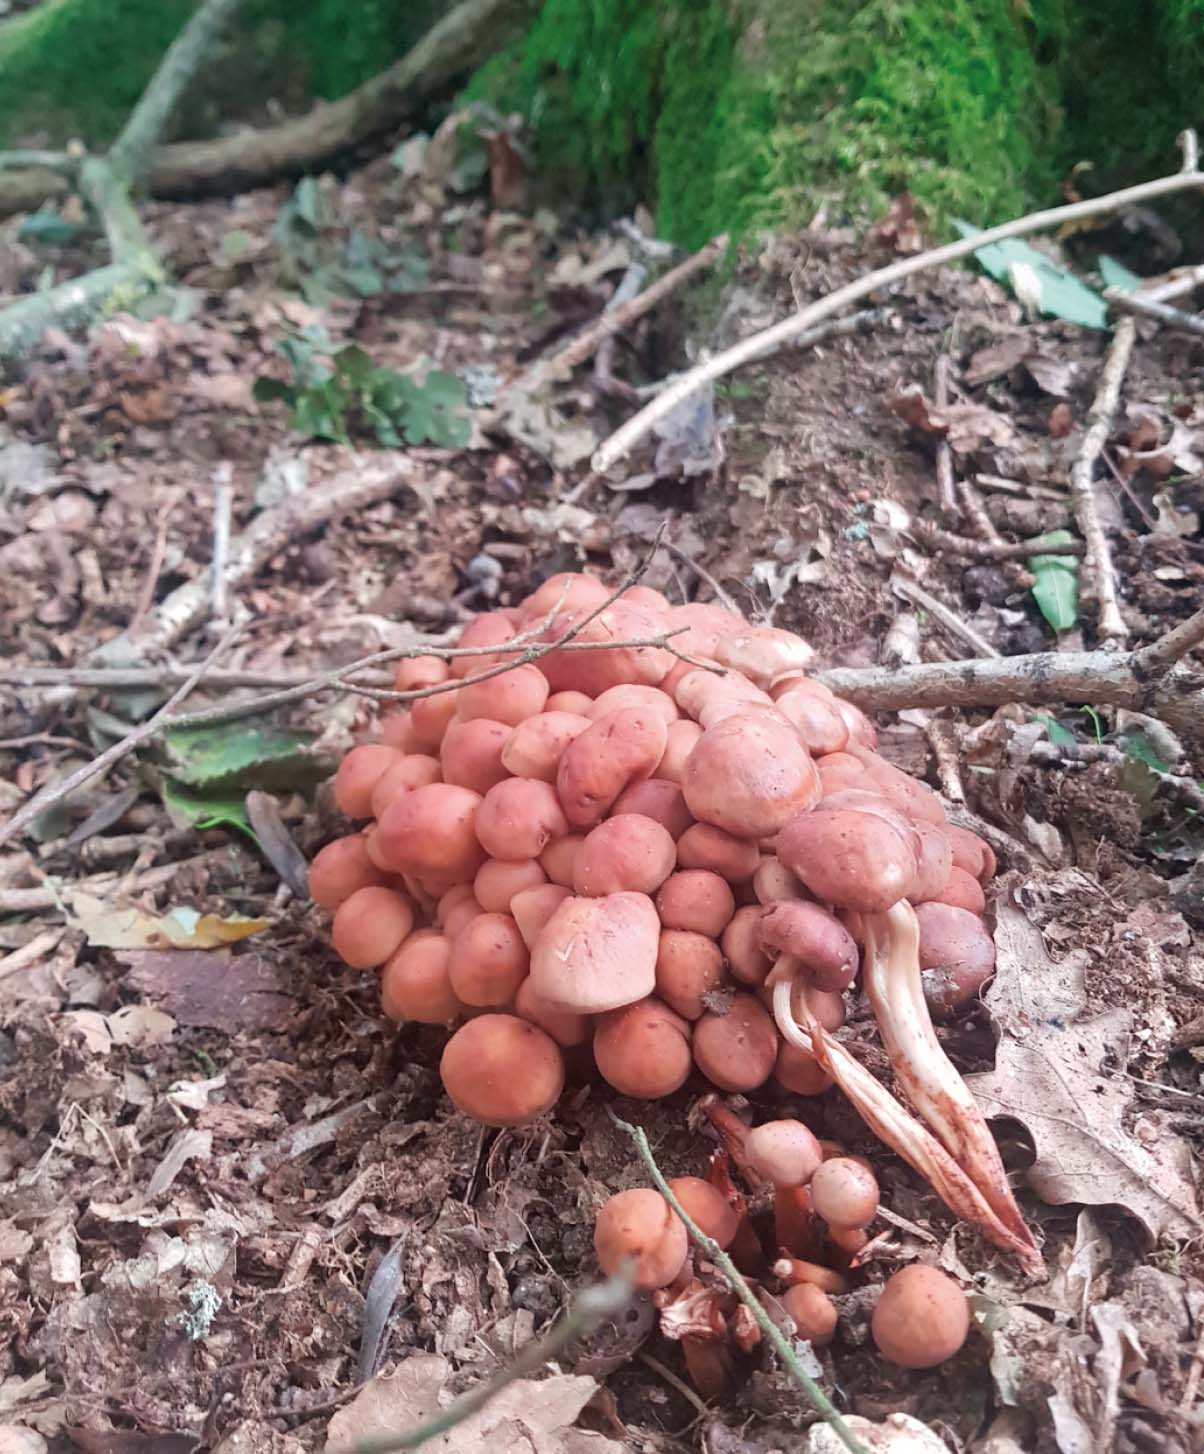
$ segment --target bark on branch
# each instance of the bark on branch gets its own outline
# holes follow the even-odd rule
[[[818,673],[818,679],[841,696],[864,708],[879,710],[951,706],[996,706],[1014,702],[1032,705],[1081,704],[1119,707],[1157,717],[1198,749],[1204,747],[1204,674],[1159,651],[1162,642],[1142,651],[1051,652],[983,660],[931,663],[899,668],[838,668]],[[1197,643],[1204,628],[1204,610],[1164,637],[1164,643],[1173,640],[1181,655]]]
[[[535,9],[534,0],[462,0],[403,57],[341,100],[317,105],[308,114],[266,128],[246,128],[225,137],[148,148],[145,128],[139,127],[129,148],[132,155],[146,164],[142,183],[153,196],[177,197],[206,192],[231,192],[325,166],[335,158],[400,124],[505,45]],[[0,172],[0,214],[33,209],[50,197],[66,195],[68,181],[43,167],[35,171]],[[131,119],[131,128],[141,112],[148,122],[161,115],[161,102],[169,98],[166,84],[157,90],[154,81]],[[230,10],[239,0],[219,0]]]

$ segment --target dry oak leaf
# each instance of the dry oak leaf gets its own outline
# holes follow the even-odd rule
[[[1090,1018],[1079,1018],[1086,1004],[1079,957],[1071,956],[1057,964],[1049,957],[1040,930],[1002,896],[997,909],[997,978],[984,999],[1001,1033],[994,1071],[967,1076],[967,1083],[986,1116],[1015,1118],[1029,1130],[1037,1155],[1026,1176],[1030,1186],[1049,1204],[1119,1205],[1139,1220],[1151,1237],[1197,1235],[1202,1225],[1190,1174],[1190,1158],[1186,1143],[1158,1126],[1154,1116],[1144,1118],[1152,1133],[1140,1139],[1125,1128],[1133,1103],[1133,1083],[1124,1072],[1134,1017],[1121,1007]]]
[[[479,1454],[486,1450],[504,1454],[521,1450],[525,1454],[627,1454],[626,1446],[603,1435],[571,1427],[599,1386],[593,1378],[579,1375],[555,1375],[541,1380],[519,1379],[499,1391],[487,1404],[442,1434],[425,1441],[422,1447],[431,1454]],[[453,1400],[444,1387],[451,1374],[451,1364],[439,1354],[415,1354],[406,1359],[392,1374],[375,1376],[346,1407],[333,1416],[328,1427],[325,1454],[351,1454],[366,1441],[407,1432],[445,1408]]]

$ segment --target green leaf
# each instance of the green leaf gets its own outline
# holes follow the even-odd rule
[[[411,378],[398,378],[398,386],[402,395],[403,429],[407,440],[412,444],[430,443],[441,448],[459,448],[465,446],[471,436],[471,423],[467,411],[468,394],[466,384],[455,375],[433,369],[420,386]]]
[[[1155,773],[1161,775],[1170,771],[1169,765],[1163,760],[1155,749],[1149,737],[1144,732],[1136,731],[1125,735],[1121,740],[1123,750],[1127,756],[1142,763]]]
[[[173,820],[180,825],[200,830],[221,827],[230,827],[243,832],[258,845],[259,841],[247,816],[242,795],[192,791],[165,773],[160,781],[160,791],[163,802]]]
[[[310,786],[327,775],[330,765],[311,752],[316,734],[286,730],[251,721],[242,721],[171,730],[162,737],[168,759],[167,770],[186,788],[224,796],[236,791],[240,798],[250,787],[285,790]]]
[[[356,345],[348,345],[334,354],[333,361],[336,372],[352,384],[362,384],[369,380],[375,371],[374,362],[368,353]]]
[[[1075,740],[1074,733],[1065,727],[1059,722],[1047,714],[1034,714],[1034,719],[1044,724],[1050,741],[1057,746],[1069,746],[1074,744]]]
[[[27,216],[20,224],[17,235],[20,241],[40,245],[56,246],[70,244],[80,237],[86,229],[81,223],[73,222],[52,211],[40,211]]]
[[[1027,559],[1027,566],[1036,578],[1032,590],[1034,598],[1042,614],[1054,630],[1060,632],[1070,629],[1078,621],[1078,585],[1077,564],[1072,557],[1044,555],[1035,555]],[[1068,530],[1050,532],[1047,538],[1050,544],[1071,544],[1075,538]]]
[[[1113,287],[1126,292],[1135,291],[1141,284],[1142,279],[1110,255],[1101,255],[1098,260],[1098,269],[1106,287]]]
[[[254,382],[252,392],[255,399],[261,402],[270,402],[279,401],[292,402],[295,396],[295,391],[293,387],[277,379],[266,376],[258,376]]]
[[[1073,274],[1021,239],[1012,238],[977,249],[973,254],[984,270],[1042,313],[1087,327],[1104,328],[1108,325],[1108,308],[1102,297]],[[964,236],[971,237],[980,230],[965,222],[955,220],[955,225]]]

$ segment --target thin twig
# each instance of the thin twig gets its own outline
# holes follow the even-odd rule
[[[758,362],[784,351],[803,351],[818,347],[832,340],[868,333],[896,316],[895,310],[887,306],[859,311],[844,318],[832,320],[807,331],[785,342],[771,343],[761,353],[745,362]],[[686,370],[635,389],[636,396],[642,400],[654,398],[686,376]]]
[[[1133,659],[1134,669],[1138,675],[1155,675],[1185,656],[1204,640],[1204,609],[1200,609],[1164,636],[1136,652]]]
[[[61,927],[43,931],[30,940],[24,945],[0,958],[0,980],[28,968],[49,955],[56,949],[65,932]]]
[[[0,170],[25,169],[37,169],[55,172],[70,177],[74,176],[79,169],[81,158],[68,153],[43,150],[2,150],[0,154]]]
[[[604,441],[593,457],[592,468],[603,475],[622,459],[655,425],[704,384],[716,380],[764,354],[765,350],[792,342],[810,328],[865,297],[919,272],[963,258],[990,244],[1092,218],[1175,193],[1204,187],[1204,173],[1181,172],[1095,198],[1035,212],[877,269],[836,290],[776,324],[746,338],[688,371]]]
[[[167,534],[171,516],[176,504],[171,499],[159,509],[148,569],[135,608],[126,629],[126,634],[132,638],[137,636],[141,624],[151,607],[166,554]]]
[[[704,567],[694,560],[671,541],[665,540],[662,546],[670,555],[694,572],[714,593],[719,604],[739,615],[742,614],[732,598],[715,577]]]
[[[539,362],[506,389],[531,392],[547,381],[562,376],[589,358],[604,340],[616,335],[651,310],[693,276],[711,266],[727,246],[727,235],[720,235],[676,267],[670,270],[632,299],[604,312],[578,336],[549,358]]]
[[[951,445],[946,437],[938,437],[935,449],[935,458],[938,508],[946,519],[955,518],[958,512]],[[949,401],[952,361],[946,353],[937,357],[934,369],[934,404],[939,411],[948,408]]]
[[[1083,557],[1085,548],[1081,540],[1068,543],[1052,542],[1048,536],[1038,536],[1016,542],[1009,542],[1001,538],[993,541],[986,539],[973,540],[955,534],[922,520],[913,520],[908,530],[916,539],[930,550],[980,561],[1005,561],[1022,560],[1032,555],[1046,555],[1072,557]]]
[[[241,626],[230,629],[205,660],[157,713],[89,762],[59,781],[47,784],[21,807],[7,822],[0,826],[0,846],[23,830],[49,807],[65,798],[81,786],[106,773],[144,742],[175,722],[178,708],[202,680],[208,667],[224,654],[241,633]]]
[[[1085,564],[1094,586],[1097,606],[1099,635],[1107,641],[1121,641],[1130,634],[1119,609],[1116,578],[1110,550],[1099,514],[1093,490],[1095,465],[1107,441],[1119,401],[1122,382],[1136,338],[1136,324],[1130,316],[1118,322],[1101,374],[1099,385],[1089,413],[1089,423],[1070,473],[1070,493],[1076,516],[1087,550]]]
[[[1180,628],[1173,655],[1145,657],[1144,652],[1049,652],[985,660],[927,663],[899,668],[836,668],[816,673],[818,680],[857,705],[874,710],[951,706],[996,706],[1014,702],[1036,705],[1083,703],[1122,707],[1157,717],[1182,736],[1198,744],[1204,741],[1204,696],[1198,676],[1186,668],[1172,666],[1200,637],[1185,630],[1190,624],[1204,630],[1204,620],[1191,619]]]
[[[608,1111],[616,1126],[630,1136],[656,1187],[682,1222],[693,1241],[725,1276],[741,1303],[748,1309],[763,1334],[773,1346],[789,1374],[844,1445],[854,1454],[870,1454],[864,1444],[856,1438],[826,1394],[804,1369],[793,1347],[769,1315],[758,1297],[723,1249],[697,1225],[685,1210],[670,1187],[651,1151],[646,1132]]]
[[[212,587],[211,600],[211,615],[218,622],[225,621],[227,614],[227,577],[233,497],[233,470],[229,461],[223,461],[213,470],[213,545],[210,571]]]
[[[159,142],[180,99],[222,29],[241,5],[242,0],[208,0],[195,10],[187,23],[172,42],[109,152],[108,159],[114,170],[130,181],[137,179],[143,172],[151,151]]]
[[[1204,319],[1184,312],[1168,304],[1150,300],[1139,291],[1135,292],[1109,286],[1102,295],[1112,308],[1120,312],[1133,314],[1156,322],[1173,331],[1199,337],[1204,336]]]
[[[927,612],[949,633],[966,644],[980,657],[993,658],[999,657],[1000,653],[983,637],[940,601],[912,579],[896,571],[891,579],[891,585],[898,593]]]
[[[294,538],[312,532],[338,514],[355,512],[397,493],[422,471],[421,461],[397,451],[381,451],[332,477],[324,486],[307,491],[298,499],[264,510],[230,542],[227,591],[235,592]],[[125,667],[141,662],[153,650],[166,650],[207,618],[212,598],[212,574],[208,567],[162,600],[152,611],[135,643],[125,633],[102,646],[92,655],[97,666]]]
[[[1187,295],[1204,284],[1204,264],[1200,264],[1187,268],[1177,269],[1168,274],[1162,281],[1144,287],[1140,290],[1143,297],[1150,301],[1165,302]]]
[[[630,1302],[632,1292],[630,1280],[620,1274],[606,1282],[583,1290],[575,1297],[567,1312],[545,1335],[522,1348],[510,1363],[492,1378],[477,1385],[430,1419],[406,1432],[359,1440],[346,1447],[345,1454],[387,1454],[416,1449],[463,1423],[484,1408],[492,1398],[513,1382],[537,1372],[575,1341],[618,1316]]]

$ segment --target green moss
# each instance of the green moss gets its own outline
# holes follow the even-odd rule
[[[1059,128],[1055,78],[1038,57],[1056,14],[1039,23],[1031,11],[995,0],[868,0],[851,15],[837,3],[815,4],[806,39],[776,74],[777,123],[767,140],[768,212],[788,216],[804,215],[829,190],[857,208],[877,213],[904,187],[940,214],[959,213],[977,222],[1021,209],[1034,192],[1047,189],[1058,165],[1050,143]],[[783,5],[770,21],[778,54],[789,54],[785,10],[797,24],[798,6]]]
[[[482,98],[526,116],[532,128],[541,178],[558,197],[625,210],[639,200],[658,199],[660,231],[689,245],[701,242],[742,215],[748,187],[749,154],[772,116],[767,88],[741,60],[739,50],[743,18],[715,0],[668,0],[656,6],[641,0],[547,0],[526,39],[484,67],[467,90],[469,99]]]
[[[118,13],[108,0],[51,0],[6,24],[0,31],[0,137],[5,145],[14,143],[6,134],[15,117],[38,118],[51,141],[60,139],[68,122],[78,133],[93,139],[109,140],[139,97],[153,69],[193,7],[188,0],[130,0]]]
[[[542,177],[554,198],[572,197],[602,211],[625,210],[636,200],[656,201],[660,232],[690,246],[720,229],[799,223],[826,200],[859,216],[880,214],[896,193],[909,188],[933,214],[989,222],[1056,196],[1058,183],[1081,160],[1094,165],[1098,189],[1165,167],[1174,131],[1203,113],[1197,57],[1204,30],[1204,0],[1164,0],[1150,8],[1122,0],[831,0],[547,0],[526,38],[478,74],[471,93],[523,112],[530,120]]]

